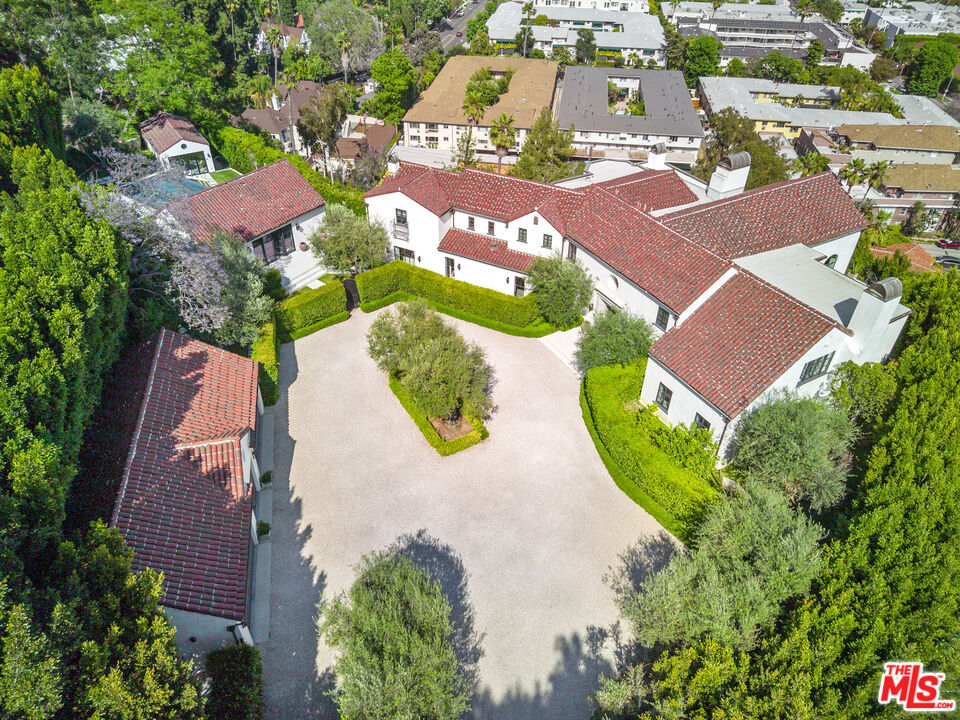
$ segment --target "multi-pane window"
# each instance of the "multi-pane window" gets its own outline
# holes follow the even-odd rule
[[[672,398],[672,391],[666,387],[663,383],[660,383],[658,389],[656,397],[656,405],[664,412],[668,412]]]
[[[396,225],[407,226],[407,211],[402,209],[396,209]]]
[[[475,219],[473,216],[469,216],[468,219],[468,230],[474,231],[475,227]]]
[[[533,218],[533,224],[536,225],[538,224],[538,216],[535,215]]]
[[[809,380],[822,375],[826,373],[830,366],[834,353],[833,352],[806,363],[801,373],[800,382],[801,384]]]
[[[487,232],[488,235],[494,235],[495,228],[494,226],[494,222],[492,221],[488,221]]]
[[[523,277],[515,276],[515,284],[514,293],[516,297],[523,297],[525,293],[525,280]]]
[[[694,427],[702,429],[709,430],[711,426],[710,422],[706,420],[703,416],[696,412],[693,423]]]
[[[548,249],[552,248],[552,236],[549,234],[544,234],[543,237],[542,247]]]
[[[666,330],[669,317],[668,311],[663,307],[658,308],[655,324],[657,327],[663,330]]]
[[[567,258],[572,260],[576,258],[577,252],[577,248],[571,242],[568,247]]]
[[[527,230],[524,228],[520,228],[518,231],[518,242],[523,243],[527,243]]]

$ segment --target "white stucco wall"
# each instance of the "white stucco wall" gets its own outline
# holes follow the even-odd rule
[[[834,268],[839,272],[844,273],[848,267],[857,244],[860,235],[860,231],[856,231],[839,237],[813,246],[817,251],[821,252],[824,256],[828,257],[834,254],[838,254],[838,259]]]
[[[326,268],[322,264],[313,254],[309,244],[309,238],[322,223],[325,211],[325,205],[294,219],[291,223],[295,249],[287,255],[279,257],[268,265],[268,269],[276,269],[280,271],[284,288],[289,292],[296,290],[315,280],[326,272]],[[305,251],[301,249],[300,242],[306,242],[308,247]],[[252,241],[247,244],[252,253]]]
[[[188,141],[180,141],[162,153],[158,154],[155,152],[149,142],[147,142],[148,147],[160,160],[165,167],[170,167],[170,162],[173,158],[184,155],[190,155],[196,153],[203,153],[207,168],[208,173],[214,172],[215,168],[211,152],[209,145]]]

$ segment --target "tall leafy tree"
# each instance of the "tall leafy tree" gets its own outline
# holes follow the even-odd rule
[[[684,77],[689,88],[696,87],[697,78],[703,76],[715,76],[720,75],[719,60],[719,51],[722,46],[713,36],[701,36],[689,41],[685,48],[683,69]]]
[[[741,151],[747,151],[751,157],[751,167],[746,186],[749,189],[788,179],[789,175],[787,162],[778,152],[774,141],[761,140],[755,129],[753,121],[745,117],[732,108],[726,108],[710,115],[710,126],[712,131],[703,146],[701,155],[693,169],[694,174],[708,181],[722,157]]]
[[[309,239],[314,253],[327,267],[344,273],[364,271],[382,264],[389,246],[389,239],[385,228],[378,222],[369,222],[365,217],[359,217],[343,205],[335,204],[327,207],[323,222]]]
[[[549,322],[562,326],[570,325],[582,316],[590,302],[593,292],[593,280],[578,260],[565,258],[558,252],[546,257],[539,257],[534,261],[529,270],[538,306],[542,314]]]
[[[450,607],[438,584],[406,558],[395,554],[376,553],[362,558],[357,568],[357,578],[348,592],[336,598],[325,607],[320,622],[320,633],[339,654],[334,669],[338,679],[337,703],[342,717],[376,717],[390,720],[413,717],[429,717],[438,720],[457,720],[469,709],[469,691],[458,671],[456,656],[450,641],[451,631]]]
[[[264,324],[271,319],[273,308],[273,300],[265,294],[263,276],[264,264],[251,253],[239,237],[222,231],[215,233],[211,241],[219,253],[219,263],[224,273],[226,280],[221,292],[220,301],[226,311],[225,321],[214,333],[217,342],[224,345],[246,347],[255,340]]]
[[[370,112],[398,127],[405,111],[415,102],[417,91],[417,76],[410,60],[400,49],[395,48],[382,54],[372,63],[371,76],[378,84],[377,92],[369,107]]]
[[[65,149],[60,100],[43,78],[37,68],[28,68],[19,64],[9,68],[0,69],[0,133],[4,134],[16,145],[26,146],[35,144],[42,148],[49,149],[57,158],[63,158]]]
[[[960,50],[953,44],[944,40],[937,39],[926,42],[920,48],[912,61],[904,71],[907,91],[912,94],[921,95],[932,97],[938,94],[944,84],[951,75],[960,55]]]
[[[775,51],[768,54],[755,65],[752,72],[754,77],[767,79],[775,82],[794,83],[799,81],[804,70],[804,65],[800,60],[784,56],[781,52]]]
[[[577,40],[575,46],[576,59],[578,63],[585,64],[593,63],[596,59],[597,47],[593,31],[588,29],[581,29],[577,31]]]
[[[547,182],[551,182],[573,174],[576,166],[570,159],[573,153],[572,143],[573,127],[563,132],[552,118],[549,108],[545,108],[538,116],[526,139],[512,174],[519,177]]]
[[[319,4],[307,23],[307,31],[316,47],[316,51],[322,55],[331,67],[344,73],[345,83],[349,78],[349,73],[370,70],[373,62],[383,51],[383,40],[378,21],[370,12],[348,0],[327,0]]]
[[[346,116],[353,104],[354,90],[343,83],[331,83],[302,110],[297,125],[299,134],[313,154],[319,153],[323,155],[325,173],[328,174],[328,159],[334,155]]]

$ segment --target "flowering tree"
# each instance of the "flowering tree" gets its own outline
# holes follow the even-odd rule
[[[193,224],[189,209],[183,199],[174,196],[173,183],[182,175],[178,168],[165,169],[159,162],[140,154],[124,153],[110,148],[94,153],[109,176],[110,184],[89,184],[82,191],[82,200],[87,215],[107,221],[131,246],[129,293],[134,304],[142,296],[152,296],[172,305],[184,323],[196,331],[210,332],[220,328],[227,319],[227,311],[221,300],[221,290],[228,279],[212,246],[194,241],[190,233]]]

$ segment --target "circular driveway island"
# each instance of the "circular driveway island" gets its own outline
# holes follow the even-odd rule
[[[485,422],[491,437],[478,445],[444,459],[430,447],[366,353],[365,333],[376,315],[354,310],[350,319],[280,348],[281,399],[273,410],[276,418],[272,532],[271,638],[264,644],[265,719],[336,718],[335,705],[326,694],[333,686],[333,653],[316,635],[319,601],[347,590],[355,577],[354,568],[363,554],[396,545],[439,580],[451,602],[458,653],[476,681],[472,715],[487,720],[575,720],[588,716],[599,673],[613,673],[609,651],[598,651],[594,627],[607,628],[619,618],[612,593],[601,577],[630,543],[663,533],[657,522],[616,487],[599,458],[580,414],[578,377],[539,340],[514,337],[447,317],[467,339],[484,347],[497,379],[492,393],[498,410]]]

